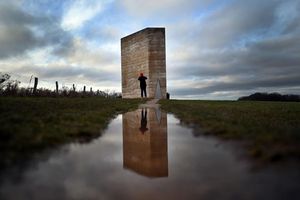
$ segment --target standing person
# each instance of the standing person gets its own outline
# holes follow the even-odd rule
[[[143,99],[143,93],[145,97],[147,97],[146,86],[147,86],[146,81],[147,77],[144,76],[143,73],[140,73],[140,75],[138,79],[140,82],[141,96]]]

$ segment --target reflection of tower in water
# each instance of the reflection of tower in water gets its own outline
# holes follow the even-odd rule
[[[166,113],[162,113],[158,110],[154,109],[144,109],[146,108],[131,112],[123,114],[123,167],[134,171],[142,175],[150,177],[168,177],[168,166],[167,143],[167,117]]]

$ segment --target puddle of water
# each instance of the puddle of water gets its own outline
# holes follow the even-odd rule
[[[300,199],[300,171],[297,165],[273,165],[255,171],[251,170],[251,165],[248,161],[237,159],[236,149],[213,138],[203,137],[194,137],[192,129],[180,125],[179,120],[156,109],[144,109],[120,115],[112,121],[103,136],[87,144],[73,144],[67,145],[48,154],[46,159],[39,158],[33,159],[31,167],[21,170],[16,170],[12,167],[10,171],[1,177],[0,188],[0,199],[16,200],[21,199],[39,200],[44,199],[48,200],[67,199],[190,199],[265,199]]]

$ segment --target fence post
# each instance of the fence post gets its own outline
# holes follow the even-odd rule
[[[58,81],[56,81],[56,92],[58,95]]]
[[[86,90],[86,86],[84,86],[84,91],[83,91],[85,94]]]
[[[37,90],[38,80],[38,79],[36,76],[34,79],[34,83],[33,94],[35,94]]]
[[[75,93],[75,84],[73,84],[73,90]]]

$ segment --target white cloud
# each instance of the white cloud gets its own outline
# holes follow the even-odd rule
[[[97,47],[92,45],[78,37],[74,37],[72,48],[64,57],[51,56],[52,47],[41,48],[30,51],[23,55],[18,57],[12,57],[0,60],[1,71],[5,73],[9,73],[13,79],[21,80],[21,86],[27,88],[31,75],[39,77],[39,87],[43,87],[53,89],[55,80],[60,82],[58,83],[67,86],[71,86],[74,82],[78,87],[78,89],[82,88],[84,84],[89,88],[104,90],[107,89],[117,91],[121,90],[120,86],[121,74],[119,63],[119,55],[108,49],[106,45]]]
[[[75,36],[73,43],[74,46],[72,51],[69,53],[70,54],[63,59],[65,59],[67,63],[72,64],[78,66],[83,66],[89,68],[97,68],[102,70],[106,72],[116,73],[120,74],[120,70],[118,61],[119,53],[118,55],[119,50],[117,51],[116,51],[112,48],[118,48],[114,46],[116,45],[111,44],[111,45],[107,44],[99,46],[100,45],[96,46],[92,43],[90,44],[80,38],[76,37]],[[110,46],[113,46],[110,48],[106,48]]]
[[[70,6],[65,6],[67,7],[61,23],[62,27],[66,30],[69,30],[79,28],[87,21],[91,19],[104,10],[105,5],[110,2],[112,1],[110,0],[100,0],[102,1],[96,0],[74,0]]]
[[[181,13],[188,13],[189,11],[194,9],[200,6],[200,7],[206,5],[211,2],[213,1],[211,0],[156,0],[146,1],[126,0],[120,0],[121,5],[132,15],[136,16],[149,17],[149,16],[153,17],[158,16],[156,17],[168,16],[172,15],[173,17]]]

